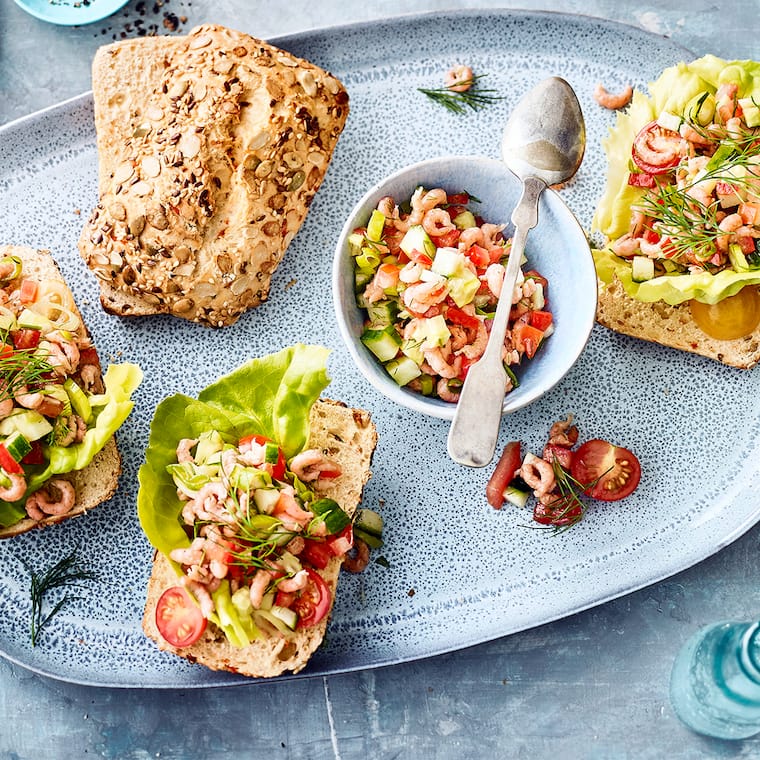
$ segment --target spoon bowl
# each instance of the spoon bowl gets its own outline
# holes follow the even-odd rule
[[[552,77],[541,82],[523,97],[511,114],[505,129],[502,144],[502,156],[506,165],[522,182],[522,195],[511,217],[515,227],[501,292],[512,296],[524,251],[528,231],[538,224],[539,197],[548,186],[565,183],[576,173],[585,152],[585,125],[578,100],[570,85],[562,78]],[[448,436],[448,453],[453,460],[466,466],[483,467],[490,463],[494,454],[500,426],[504,396],[510,386],[502,357],[512,301],[511,297],[500,297],[485,352],[470,368],[462,388]]]

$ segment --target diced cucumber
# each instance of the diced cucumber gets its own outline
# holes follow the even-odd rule
[[[503,494],[506,501],[520,508],[524,508],[526,505],[530,496],[530,491],[515,484],[509,484],[504,491]]]
[[[373,534],[367,532],[355,527],[354,530],[354,538],[363,540],[371,549],[378,549],[384,544],[381,538]]]
[[[703,91],[691,99],[687,105],[684,112],[687,118],[698,125],[705,127],[712,123],[715,114],[716,104],[716,100],[714,94],[708,91]]]
[[[253,497],[256,508],[259,512],[267,515],[272,513],[279,499],[279,490],[275,488],[260,488],[253,491]]]
[[[15,432],[20,432],[27,440],[32,441],[38,440],[48,435],[53,429],[52,424],[41,414],[33,410],[26,410],[20,409],[14,411],[7,417],[0,421],[0,435],[4,436],[8,436]]]
[[[272,442],[267,441],[264,445],[264,459],[265,463],[274,464],[278,463],[280,456],[280,450],[278,445]]]
[[[378,537],[382,535],[383,527],[383,520],[380,514],[373,510],[368,508],[361,508],[357,513],[354,522],[354,528],[374,535]]]
[[[654,278],[654,260],[646,256],[641,256],[637,255],[632,258],[632,278],[634,282],[643,282]]]
[[[432,395],[434,390],[435,384],[434,380],[432,376],[427,374],[422,374],[419,379],[420,385],[420,393],[426,396]]]
[[[248,467],[239,465],[235,465],[229,474],[229,480],[231,485],[236,488],[244,491],[249,492],[264,488],[271,485],[271,476],[266,472],[256,467]]]
[[[401,345],[401,339],[392,325],[389,325],[381,330],[369,329],[365,330],[360,339],[363,344],[383,363],[392,359],[397,355]]]
[[[477,226],[476,225],[476,220],[474,215],[470,210],[465,210],[461,212],[452,220],[456,227],[461,230]]]
[[[363,292],[366,287],[372,279],[374,275],[374,271],[363,269],[356,269],[354,277],[355,279],[355,292]]]
[[[435,244],[421,225],[412,225],[405,234],[399,244],[400,249],[409,256],[415,250],[421,253],[424,253],[431,257],[435,256],[436,250]]]
[[[4,440],[4,444],[7,451],[16,462],[20,462],[32,449],[31,444],[20,432],[16,431]]]
[[[309,506],[309,510],[324,521],[328,534],[337,534],[347,526],[351,521],[350,517],[334,500],[327,498],[324,498],[313,501]]]
[[[287,626],[291,631],[296,629],[298,618],[297,614],[292,610],[288,608],[276,605],[273,605],[270,611],[269,611],[271,615],[279,620]]]
[[[417,364],[410,358],[405,356],[386,362],[385,368],[398,385],[403,386],[422,374],[421,370]]]
[[[370,325],[375,328],[387,327],[395,322],[398,314],[398,306],[396,302],[389,300],[381,300],[367,305],[366,309]]]

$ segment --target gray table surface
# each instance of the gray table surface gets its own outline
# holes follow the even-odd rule
[[[731,743],[698,736],[680,724],[669,703],[667,687],[672,660],[682,642],[700,626],[719,619],[750,619],[758,615],[758,527],[699,565],[660,583],[566,619],[448,655],[363,672],[294,681],[176,692],[85,687],[47,679],[0,659],[0,758],[182,758],[187,757],[348,758],[685,758],[760,757],[760,738]],[[736,0],[722,5],[711,0],[660,0],[656,4],[629,0],[554,0],[508,3],[385,0],[381,3],[348,3],[343,0],[291,0],[279,3],[245,0],[134,0],[112,18],[81,28],[56,27],[27,16],[10,0],[0,0],[0,125],[89,89],[89,63],[98,44],[144,32],[184,31],[203,21],[217,21],[264,38],[346,22],[370,20],[399,14],[453,8],[506,7],[579,13],[618,21],[671,37],[699,55],[710,52],[729,58],[757,58],[760,0]]]

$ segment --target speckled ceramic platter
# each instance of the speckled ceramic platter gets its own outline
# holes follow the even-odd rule
[[[690,566],[736,539],[760,518],[760,474],[757,376],[595,328],[584,354],[567,377],[538,403],[511,414],[502,424],[502,443],[517,437],[533,450],[540,450],[552,422],[572,411],[584,438],[605,437],[637,451],[644,469],[640,489],[624,503],[591,508],[582,523],[558,538],[531,528],[527,513],[509,507],[496,513],[484,501],[488,470],[468,470],[452,464],[445,453],[448,423],[393,406],[366,384],[349,359],[334,322],[330,292],[331,254],[345,217],[369,185],[407,163],[450,152],[497,157],[503,123],[516,100],[540,79],[560,74],[577,90],[587,121],[589,145],[581,171],[562,195],[586,228],[603,185],[604,165],[600,141],[614,117],[591,99],[597,81],[616,92],[629,83],[644,88],[664,67],[693,56],[667,39],[589,18],[550,14],[493,11],[418,16],[285,37],[274,42],[331,70],[344,81],[351,95],[351,114],[328,174],[306,222],[275,275],[269,301],[231,327],[215,331],[166,317],[126,321],[101,312],[95,280],[77,254],[76,243],[85,215],[96,200],[96,158],[91,99],[88,94],[0,129],[0,241],[51,248],[71,284],[103,357],[139,362],[145,373],[134,412],[117,436],[125,465],[118,495],[83,518],[0,543],[0,652],[9,659],[49,676],[81,683],[129,687],[198,687],[242,683],[241,677],[215,673],[159,652],[139,630],[152,551],[138,526],[135,507],[137,479],[154,407],[163,396],[180,390],[191,395],[247,359],[302,340],[331,346],[329,396],[371,410],[381,436],[364,502],[386,517],[385,567],[374,563],[360,576],[343,575],[326,642],[300,677],[384,665],[451,651],[544,623],[628,593]],[[61,610],[32,649],[29,634],[29,568],[40,571],[78,547],[84,565],[98,576],[81,587],[78,600]],[[467,62],[506,98],[480,112],[456,116],[427,100],[416,88],[436,86],[454,62]]]

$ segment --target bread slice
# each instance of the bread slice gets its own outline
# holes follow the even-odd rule
[[[74,485],[76,496],[74,507],[64,515],[52,516],[36,521],[28,517],[8,527],[0,527],[0,538],[9,538],[36,528],[41,528],[83,514],[111,498],[116,490],[121,472],[121,458],[114,438],[111,438],[85,469],[70,473],[64,477]],[[65,281],[58,267],[49,251],[3,244],[0,248],[0,259],[10,256],[17,256],[22,262],[24,276],[36,279],[55,280],[65,285]]]
[[[189,647],[178,649],[168,644],[160,635],[155,621],[156,605],[163,592],[179,582],[172,565],[162,554],[156,552],[148,585],[147,598],[143,619],[143,631],[163,650],[172,652],[192,662],[201,664],[214,670],[223,670],[254,677],[272,677],[288,671],[296,673],[305,667],[310,657],[323,641],[328,619],[324,619],[316,626],[296,631],[291,638],[269,638],[257,640],[242,649],[234,647],[214,624],[210,623],[200,640]],[[377,432],[368,412],[350,408],[343,403],[322,399],[312,407],[309,448],[318,448],[341,465],[342,475],[320,491],[320,496],[332,498],[352,515],[361,500],[363,488],[371,474],[370,466],[377,439]],[[335,595],[342,558],[332,558],[326,569],[319,571]]]
[[[133,316],[167,313],[211,326],[231,325],[243,312],[267,299],[272,275],[303,222],[313,198],[325,177],[334,149],[348,115],[348,95],[339,80],[310,63],[245,34],[208,23],[193,30],[185,37],[148,37],[118,42],[99,48],[93,61],[92,76],[99,165],[99,201],[80,236],[79,251],[100,282],[102,306],[111,313]]]
[[[756,365],[760,359],[760,325],[748,336],[733,340],[717,340],[704,333],[692,318],[687,304],[672,306],[663,302],[645,303],[628,296],[619,280],[615,279],[610,285],[601,284],[598,299],[597,320],[600,324],[617,332],[677,349],[698,354],[737,368],[748,369]]]

